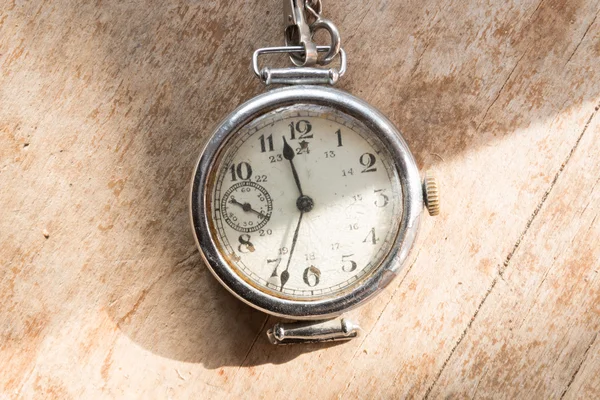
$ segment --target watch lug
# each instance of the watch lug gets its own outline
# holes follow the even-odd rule
[[[282,323],[278,323],[268,330],[267,335],[270,343],[280,345],[302,343],[310,343],[347,340],[354,339],[360,335],[361,329],[359,325],[345,318],[339,318],[330,320],[312,322]]]

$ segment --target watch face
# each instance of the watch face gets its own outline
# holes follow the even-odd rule
[[[299,104],[273,110],[251,121],[229,137],[222,145],[209,174],[206,204],[206,216],[213,241],[230,268],[245,281],[260,291],[276,297],[299,301],[310,301],[338,296],[356,289],[379,268],[396,242],[402,218],[403,198],[401,183],[394,160],[385,144],[366,126],[355,118],[331,107],[307,104]]]

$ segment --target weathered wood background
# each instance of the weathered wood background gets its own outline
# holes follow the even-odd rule
[[[402,129],[422,169],[433,169],[443,184],[443,214],[437,219],[427,218],[410,264],[384,294],[353,314],[366,329],[363,338],[344,345],[273,347],[265,339],[265,330],[274,321],[231,297],[203,266],[189,226],[187,204],[190,177],[200,149],[217,122],[241,102],[265,90],[249,69],[253,49],[282,43],[281,1],[119,1],[2,1],[0,13],[0,398],[378,398],[600,398],[600,86],[600,2],[596,0],[382,0],[360,1],[324,0],[325,13],[341,30],[350,70],[338,85],[377,106]]]

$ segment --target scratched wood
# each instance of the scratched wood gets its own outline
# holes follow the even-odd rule
[[[419,241],[404,272],[384,293],[351,315],[365,328],[362,338],[342,345],[274,347],[266,343],[265,330],[276,321],[238,302],[219,285],[202,264],[188,224],[187,199],[194,162],[215,124],[238,104],[265,90],[248,69],[253,49],[281,43],[281,2],[154,1],[36,2],[5,2],[0,9],[0,369],[0,397],[14,398],[448,398],[600,398],[600,231],[597,217],[600,212],[600,39],[599,2],[591,0],[530,0],[502,2],[472,0],[324,1],[325,13],[341,30],[350,70],[338,85],[377,106],[401,128],[421,168],[434,170],[443,184],[442,216],[425,219]]]

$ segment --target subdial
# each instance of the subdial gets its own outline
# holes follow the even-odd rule
[[[248,233],[257,231],[264,227],[268,222],[271,216],[272,210],[272,200],[268,192],[260,185],[254,182],[248,181],[244,181],[231,186],[225,193],[221,202],[221,212],[225,220],[229,226],[237,231]]]

